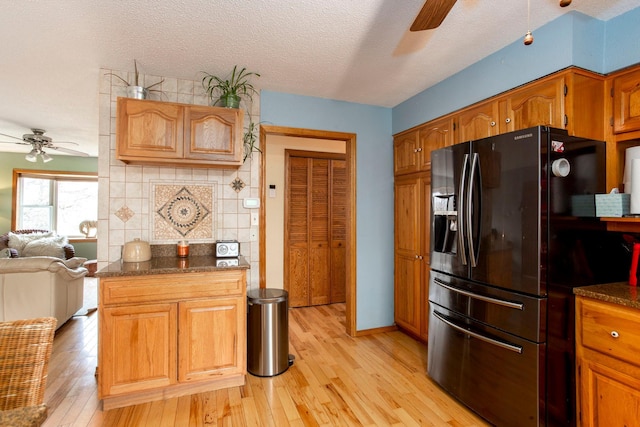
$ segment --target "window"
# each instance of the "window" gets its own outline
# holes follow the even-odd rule
[[[93,173],[22,170],[13,169],[14,200],[12,226],[14,230],[29,229],[50,230],[70,238],[85,238],[79,228],[81,221],[97,221],[98,195],[98,187],[97,174]]]

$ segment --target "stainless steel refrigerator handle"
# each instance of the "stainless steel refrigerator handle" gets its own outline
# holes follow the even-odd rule
[[[477,266],[477,257],[475,253],[474,246],[472,224],[472,219],[473,193],[475,181],[475,174],[478,161],[478,154],[474,153],[472,156],[471,169],[470,173],[467,200],[465,207],[467,239],[469,250],[469,257],[472,268]]]
[[[522,347],[515,345],[496,340],[466,329],[457,325],[446,319],[441,315],[435,311],[433,313],[435,317],[454,329],[464,334],[468,335],[486,342],[493,345],[521,354],[522,352]]]
[[[504,300],[486,296],[481,295],[468,291],[456,288],[447,284],[436,278],[435,277],[434,282],[443,287],[454,292],[476,299],[486,302],[507,307],[512,309],[523,310],[525,304],[521,303],[516,303]]]
[[[467,255],[464,246],[464,237],[465,231],[464,216],[464,201],[465,199],[464,194],[467,168],[469,155],[465,154],[463,161],[462,173],[460,178],[458,195],[459,195],[457,210],[458,214],[458,252],[461,256],[461,261],[463,265],[467,265]]]

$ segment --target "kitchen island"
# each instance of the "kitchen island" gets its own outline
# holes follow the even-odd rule
[[[110,264],[95,274],[99,278],[98,391],[104,410],[245,384],[246,371],[246,271],[250,266],[243,257],[237,257],[237,264],[208,255],[196,255],[185,258],[155,255],[150,261],[129,263],[117,262]]]
[[[638,288],[624,282],[582,287],[574,289],[576,296],[576,340],[577,408],[582,426],[636,425],[640,417],[640,341],[640,302],[638,298]]]

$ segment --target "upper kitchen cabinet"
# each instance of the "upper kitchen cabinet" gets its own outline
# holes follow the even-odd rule
[[[618,76],[613,79],[613,130],[615,134],[633,131],[640,130],[640,68],[636,67],[634,69]]]
[[[490,100],[472,106],[461,111],[457,116],[456,142],[460,143],[472,140],[476,140],[495,135],[499,133],[499,128],[498,124],[499,118],[498,102],[494,100]]]
[[[536,81],[511,91],[499,100],[500,108],[500,121],[501,133],[542,125],[567,130],[570,135],[602,140],[604,139],[604,80],[601,76],[578,69],[570,69]]]
[[[454,144],[454,139],[453,134],[454,130],[453,117],[444,117],[395,136],[394,141],[394,171],[396,175],[430,170],[431,161],[430,156],[430,151]]]
[[[185,167],[241,166],[243,153],[242,134],[244,113],[238,109],[201,106],[125,98],[119,98],[117,108],[117,137],[116,158],[126,163],[137,164],[150,164]]]

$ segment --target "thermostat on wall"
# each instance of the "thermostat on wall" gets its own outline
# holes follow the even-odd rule
[[[260,199],[258,198],[244,198],[243,201],[243,207],[251,209],[252,208],[259,208],[260,206]]]

